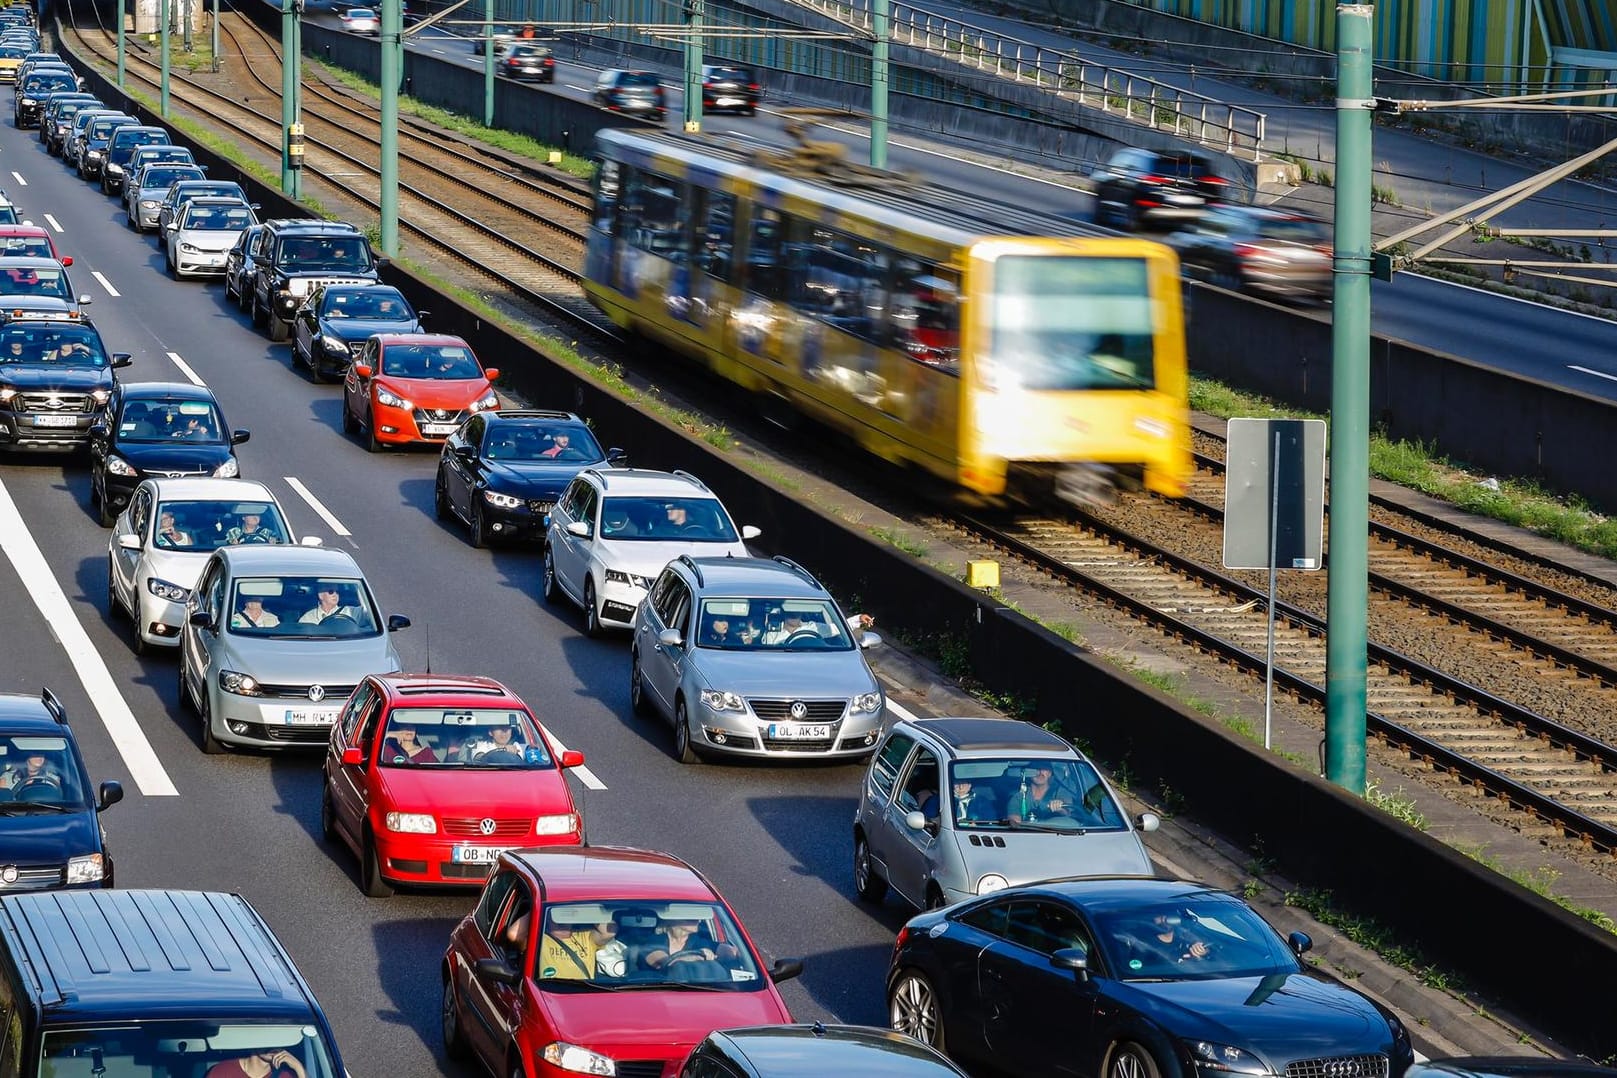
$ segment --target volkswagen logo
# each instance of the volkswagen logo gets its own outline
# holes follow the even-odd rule
[[[792,719],[800,721],[807,717],[808,711],[807,705],[801,701],[794,701],[790,704],[789,713]]]
[[[322,702],[326,695],[326,690],[324,686],[319,684],[315,684],[310,686],[307,694],[310,701],[316,703]]]
[[[485,836],[494,834],[496,827],[496,823],[494,819],[490,818],[484,818],[479,821],[479,831]]]
[[[20,875],[17,866],[13,865],[7,865],[0,869],[0,883],[7,885],[14,884]]]

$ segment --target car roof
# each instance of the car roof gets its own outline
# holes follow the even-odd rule
[[[0,236],[12,237],[21,236],[31,236],[43,235],[49,237],[50,233],[42,226],[24,223],[15,224],[0,224]]]
[[[451,700],[462,705],[475,701],[480,704],[526,706],[519,696],[501,683],[491,678],[472,675],[451,675],[417,672],[398,672],[375,676],[394,706],[438,700]]]
[[[979,717],[936,717],[905,720],[908,724],[946,744],[959,756],[981,753],[1024,752],[1058,753],[1070,756],[1080,755],[1073,746],[1053,733],[1018,719]]]
[[[71,732],[59,700],[47,689],[37,695],[22,693],[0,693],[0,723],[10,732],[38,731],[44,733]]]
[[[445,334],[409,333],[385,333],[374,335],[380,346],[407,344],[433,346],[448,346],[457,345],[472,350],[468,342],[458,336]]]
[[[592,846],[588,847],[545,847],[511,852],[507,856],[542,879],[547,903],[591,899],[715,901],[717,894],[696,869],[671,854],[621,847]]]
[[[124,399],[173,399],[217,401],[209,388],[185,382],[120,382],[120,388]]]
[[[696,476],[681,471],[671,472],[650,469],[590,467],[580,471],[580,476],[594,479],[607,494],[630,496],[663,495],[677,495],[687,497],[704,497],[718,499]]]
[[[749,1027],[716,1031],[711,1038],[733,1058],[740,1057],[760,1075],[854,1074],[864,1078],[959,1075],[964,1073],[934,1050],[909,1036],[885,1028],[813,1024]]]
[[[362,234],[356,225],[345,222],[322,221],[303,219],[274,219],[264,223],[277,231],[297,231],[318,234],[329,234],[358,235]]]
[[[253,480],[186,477],[182,478],[157,478],[144,480],[153,487],[157,500],[184,499],[214,502],[235,501],[264,501],[279,504],[278,500],[265,484]]]
[[[245,545],[219,548],[213,555],[224,561],[229,572],[236,576],[260,573],[294,575],[320,575],[364,577],[356,562],[347,552],[333,548],[280,545]]]
[[[1081,902],[1086,910],[1103,914],[1131,909],[1141,904],[1174,901],[1205,895],[1233,898],[1228,891],[1201,882],[1153,876],[1072,876],[1041,881],[1014,888],[1019,893],[1039,893],[1055,895]]]
[[[698,586],[705,597],[718,595],[755,596],[774,598],[829,597],[825,588],[806,570],[791,561],[748,557],[684,557],[673,563],[700,577]]]

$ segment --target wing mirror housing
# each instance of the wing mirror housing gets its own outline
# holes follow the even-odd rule
[[[924,830],[927,825],[927,818],[924,813],[919,810],[913,810],[904,817],[905,826],[911,830],[918,831]]]
[[[769,971],[771,982],[778,983],[798,977],[803,973],[804,964],[801,959],[791,958],[777,959]]]
[[[1157,814],[1149,812],[1142,812],[1136,819],[1136,826],[1138,830],[1149,833],[1157,830],[1160,826],[1160,818]]]
[[[121,368],[129,366],[132,361],[132,353],[119,352],[112,355],[112,368]]]
[[[1050,964],[1053,968],[1072,971],[1080,982],[1088,981],[1089,977],[1087,958],[1085,951],[1074,948],[1061,948],[1051,953],[1049,960]]]
[[[874,632],[867,631],[861,634],[859,643],[860,649],[867,649],[879,646],[882,642],[882,638]]]
[[[120,549],[136,551],[142,548],[142,542],[140,536],[133,533],[122,533],[117,536],[116,542]]]
[[[505,962],[497,958],[485,958],[477,961],[474,967],[476,972],[481,976],[492,981],[514,987],[519,983],[520,975]]]
[[[412,623],[408,616],[401,614],[393,614],[388,617],[387,624],[387,632],[392,633],[410,627]]]
[[[667,647],[680,647],[684,643],[680,631],[672,628],[667,628],[658,633],[658,642],[660,646]]]
[[[583,766],[585,761],[585,757],[583,753],[577,750],[566,750],[561,754],[560,761],[560,767],[563,769],[571,769]]]
[[[124,792],[121,783],[115,780],[107,780],[100,784],[97,805],[97,812],[102,811],[123,800]]]
[[[499,368],[485,368],[484,372],[484,376],[487,381],[492,382],[497,381],[501,373]]]
[[[188,619],[189,623],[195,627],[212,631],[215,627],[214,618],[210,612],[203,610],[191,612]]]
[[[364,364],[355,364],[353,370],[356,376],[361,379],[367,379],[371,377],[373,372],[371,366]]]
[[[318,536],[303,536],[298,545],[306,547],[319,547],[323,546],[323,539]]]
[[[762,529],[753,525],[744,525],[741,530],[741,535],[744,540],[756,539],[762,535]]]
[[[476,461],[478,457],[478,451],[476,447],[470,444],[463,443],[455,446],[451,453],[463,462],[472,463]]]
[[[425,324],[432,314],[431,310],[421,310],[416,312],[416,320],[418,323]]]
[[[588,538],[592,535],[590,523],[583,521],[573,521],[566,524],[566,530],[569,534],[579,538]]]
[[[176,220],[171,220],[165,228],[169,231],[177,231],[179,228],[179,222]]]
[[[73,264],[73,260],[72,256],[62,256],[60,260],[64,267],[70,266]]]
[[[344,748],[339,762],[345,766],[361,766],[364,762],[364,753],[362,749],[354,746]]]
[[[628,454],[622,448],[608,448],[606,455],[606,459],[607,463],[617,466],[624,466],[628,460]]]
[[[77,302],[81,307],[91,305],[94,297],[87,293],[86,293],[79,296]]]
[[[250,430],[244,429],[237,429],[232,432],[230,443],[237,446],[250,440],[251,434]]]
[[[1305,933],[1299,931],[1288,934],[1288,942],[1295,954],[1300,956],[1312,949],[1312,941],[1310,936]]]

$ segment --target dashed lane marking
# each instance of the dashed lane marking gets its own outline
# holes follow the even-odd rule
[[[168,358],[174,363],[191,383],[200,387],[205,387],[206,383],[184,359],[173,351],[166,353]]]
[[[337,535],[351,539],[351,533],[331,511],[296,477],[283,477],[285,482],[316,512]]]
[[[92,275],[106,290],[111,297],[118,298],[121,294],[100,271],[92,271]]]
[[[19,186],[28,186],[26,179],[17,171],[13,170],[11,174],[17,182]]]
[[[44,213],[44,218],[53,230],[58,233],[63,233],[64,230],[60,223],[55,219],[53,215],[49,213]]]

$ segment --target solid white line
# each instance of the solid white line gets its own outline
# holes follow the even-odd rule
[[[604,790],[608,788],[587,766],[581,766],[571,770],[577,775],[587,788],[594,790]],[[547,727],[546,731],[559,754],[568,751],[566,747]]]
[[[117,298],[122,295],[107,279],[100,271],[92,271],[92,276],[106,289],[110,296]]]
[[[63,233],[64,229],[51,213],[47,213],[43,215],[48,224],[58,233]]]
[[[1490,291],[1486,289],[1431,277],[1414,272],[1412,276],[1422,281],[1446,287],[1474,292],[1482,295],[1541,308],[1561,314],[1610,324],[1610,320],[1598,316],[1561,308],[1539,301],[1535,301],[1512,295]]]
[[[13,170],[11,174],[20,186],[28,186],[26,179],[17,171]]]
[[[301,481],[294,477],[283,477],[285,481],[339,536],[350,537],[351,533],[342,524]]]
[[[917,720],[918,716],[900,704],[888,697],[885,702],[886,708],[898,716],[900,720],[913,722]]]
[[[206,383],[176,352],[167,352],[168,357],[195,386],[205,387]]]
[[[0,543],[18,575],[68,657],[138,789],[147,796],[176,796],[176,789],[102,659],[84,629],[23,520],[4,483],[0,481]]]
[[[1576,365],[1568,365],[1568,369],[1593,376],[1610,380],[1617,381],[1617,375],[1607,373]]]

